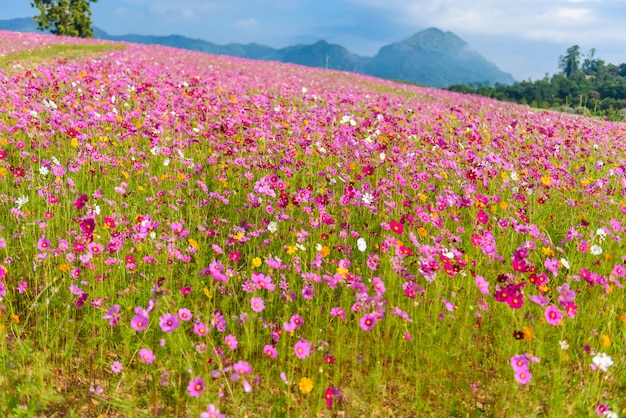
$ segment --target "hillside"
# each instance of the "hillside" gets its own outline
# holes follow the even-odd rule
[[[626,375],[626,224],[626,125],[565,114],[532,111],[530,107],[351,73],[270,61],[258,61],[168,47],[2,31],[0,35],[0,307],[0,417],[392,417],[614,417],[626,407],[623,382]]]

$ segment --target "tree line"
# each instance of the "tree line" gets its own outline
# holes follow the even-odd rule
[[[512,85],[500,85],[490,86],[485,83],[476,83],[472,85],[457,85],[449,87],[449,90],[465,93],[479,94],[500,100],[526,104],[536,108],[552,109],[588,115],[602,116],[612,120],[626,120],[626,62],[619,65],[607,63],[603,60],[596,57],[596,50],[592,48],[589,53],[583,56],[577,44],[567,49],[566,53],[559,57],[559,66],[560,72],[551,76],[547,74],[542,80],[517,82]]]

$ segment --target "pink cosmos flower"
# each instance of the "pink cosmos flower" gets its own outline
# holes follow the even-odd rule
[[[514,372],[522,371],[524,370],[528,370],[529,364],[529,363],[528,359],[526,355],[522,355],[518,354],[514,356],[510,359],[510,361],[511,365]]]
[[[143,348],[139,350],[139,356],[142,362],[150,364],[154,363],[155,357],[153,353],[150,349],[146,348]]]
[[[111,366],[111,370],[116,374],[121,372],[122,368],[123,367],[121,362],[117,361],[115,361]]]
[[[236,350],[238,346],[238,341],[236,337],[234,335],[230,334],[225,337],[225,344],[232,350]]]
[[[178,311],[178,316],[181,320],[185,321],[189,321],[192,317],[191,311],[189,309],[185,308],[180,308]]]
[[[252,297],[251,300],[251,307],[253,311],[258,312],[262,312],[264,309],[264,301],[262,298],[256,297]]]
[[[132,328],[136,331],[141,331],[145,330],[149,322],[148,317],[140,314],[134,316],[131,320],[130,324]]]
[[[558,274],[558,260],[555,258],[549,258],[545,260],[544,264],[545,268],[549,271],[556,277]]]
[[[276,358],[277,356],[277,351],[275,347],[271,345],[265,345],[264,349],[263,350],[264,354],[271,358]]]
[[[252,368],[248,362],[241,360],[233,364],[232,368],[234,372],[239,374],[242,375],[246,375],[252,373]]]
[[[330,310],[330,315],[335,317],[339,317],[343,319],[345,319],[345,312],[342,308],[338,307],[335,307]]]
[[[532,375],[528,370],[520,370],[515,373],[515,380],[522,385],[525,385],[531,381]]]
[[[489,282],[485,280],[483,276],[476,275],[475,279],[475,283],[479,290],[482,294],[488,294],[490,293],[489,288]]]
[[[50,241],[47,239],[42,237],[38,242],[37,245],[37,249],[41,251],[45,251],[49,249],[50,247]]]
[[[200,414],[200,418],[226,418],[225,414],[220,413],[220,410],[216,408],[214,404],[209,404],[207,410],[207,412],[203,412]]]
[[[295,355],[300,359],[304,359],[310,355],[312,349],[312,345],[309,341],[305,339],[301,339],[295,344],[294,349]]]
[[[560,309],[559,309],[554,305],[550,305],[546,308],[545,313],[545,318],[547,322],[551,325],[555,326],[559,325],[562,321],[563,317],[563,314]]]
[[[359,325],[363,330],[368,331],[372,329],[375,325],[377,321],[375,314],[371,313],[368,313],[363,316],[360,320]]]
[[[200,377],[196,377],[190,381],[187,387],[188,392],[191,397],[198,397],[203,393],[205,389],[205,385],[204,380]]]
[[[194,323],[194,327],[193,330],[195,334],[199,336],[203,336],[207,334],[208,330],[206,325],[203,321],[199,321]]]
[[[178,327],[180,322],[178,316],[170,313],[167,313],[160,317],[159,324],[163,332],[172,332]]]

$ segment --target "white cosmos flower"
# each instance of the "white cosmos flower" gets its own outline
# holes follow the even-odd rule
[[[367,205],[371,204],[373,200],[373,196],[369,193],[368,194],[367,192],[362,195],[361,200]]]
[[[603,250],[602,249],[599,245],[595,244],[590,247],[590,253],[593,255],[598,255],[602,254]]]
[[[44,176],[47,176],[49,173],[49,169],[47,167],[43,166],[41,166],[39,170],[39,173]]]
[[[274,221],[273,221],[269,223],[267,228],[269,232],[274,233],[277,231],[277,223]]]
[[[453,252],[449,251],[445,251],[441,254],[445,257],[449,259],[454,259],[455,256]]]
[[[605,353],[600,353],[595,356],[594,356],[592,360],[593,362],[600,370],[605,372],[610,366],[614,364],[613,360],[610,356]]]
[[[562,350],[566,350],[569,349],[569,342],[568,344],[567,340],[560,340],[559,343],[560,347]]]
[[[560,261],[563,266],[567,269],[569,270],[570,269],[570,265],[568,261],[564,258],[561,258]]]
[[[357,240],[357,247],[359,251],[364,252],[367,248],[367,244],[365,239],[361,237]]]
[[[29,199],[27,196],[22,196],[15,199],[15,203],[18,205],[18,209],[22,209],[21,208],[24,204],[28,203]]]

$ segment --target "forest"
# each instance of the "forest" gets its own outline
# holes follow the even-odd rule
[[[482,95],[504,101],[510,101],[522,104],[527,104],[532,107],[556,110],[587,115],[604,117],[611,120],[626,120],[626,62],[618,65],[608,63],[596,57],[596,50],[592,49],[588,54],[583,55],[578,44],[567,49],[566,54],[559,57],[559,67],[561,71],[551,76],[547,74],[543,79],[517,82],[512,85],[499,84],[494,86],[489,86],[484,83],[474,83],[470,85],[455,85],[447,88],[452,91]]]

